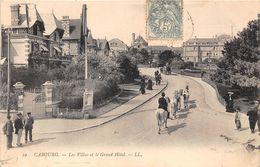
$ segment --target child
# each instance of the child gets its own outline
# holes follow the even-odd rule
[[[236,111],[235,118],[235,122],[237,130],[239,130],[240,132],[241,127],[240,114],[240,109],[238,106],[235,111]]]

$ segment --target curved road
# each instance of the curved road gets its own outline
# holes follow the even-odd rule
[[[156,166],[238,166],[256,166],[260,162],[258,157],[259,151],[248,153],[242,143],[246,142],[250,139],[254,139],[260,136],[250,134],[248,127],[246,118],[243,117],[242,124],[243,130],[239,132],[235,130],[234,121],[234,115],[224,113],[220,110],[224,109],[215,98],[207,97],[208,90],[201,84],[192,78],[176,75],[163,76],[163,79],[168,81],[168,85],[165,91],[166,95],[172,98],[175,89],[185,88],[188,83],[190,90],[190,103],[193,107],[187,112],[183,114],[177,119],[168,121],[168,129],[164,134],[158,135],[158,128],[155,117],[155,111],[158,105],[158,101],[159,95],[135,110],[124,116],[114,121],[96,128],[73,133],[49,135],[39,135],[35,137],[43,140],[20,150],[23,152],[47,151],[54,150],[52,151],[62,150],[63,153],[68,151],[77,152],[81,150],[85,152],[88,151],[102,152],[119,151],[129,153],[140,152],[141,157],[119,157],[121,161],[111,161],[114,158],[105,157],[101,157],[93,159],[89,157],[83,160],[91,165],[104,164],[110,159],[112,166],[120,166],[124,164],[132,165],[137,163],[141,166],[155,165]],[[142,74],[153,74],[154,69],[142,69]],[[66,161],[57,159],[61,166],[64,166]],[[45,161],[51,164],[52,161]],[[78,162],[83,159],[77,159]]]

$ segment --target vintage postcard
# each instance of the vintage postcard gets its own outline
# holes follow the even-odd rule
[[[1,0],[0,5],[0,21],[1,25],[0,46],[0,167],[97,167],[101,166],[118,167],[232,167],[260,167],[260,108],[260,0],[46,0]]]

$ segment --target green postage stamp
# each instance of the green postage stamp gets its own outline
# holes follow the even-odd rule
[[[147,5],[146,26],[147,38],[150,40],[164,40],[181,39],[183,36],[183,0],[147,0],[146,5]]]

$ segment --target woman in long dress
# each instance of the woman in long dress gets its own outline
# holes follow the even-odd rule
[[[175,118],[178,116],[176,115],[178,110],[178,107],[177,100],[174,96],[171,103],[171,115],[173,119],[173,117]]]
[[[185,110],[187,107],[188,109],[188,96],[186,91],[184,91],[183,94],[183,100]]]
[[[181,89],[179,90],[180,102],[180,108],[179,106],[180,110],[183,108],[184,108],[184,100],[183,93],[183,89]]]
[[[170,118],[171,106],[171,101],[169,97],[165,97],[166,101],[168,105],[167,104],[167,109],[168,113],[167,118]]]

